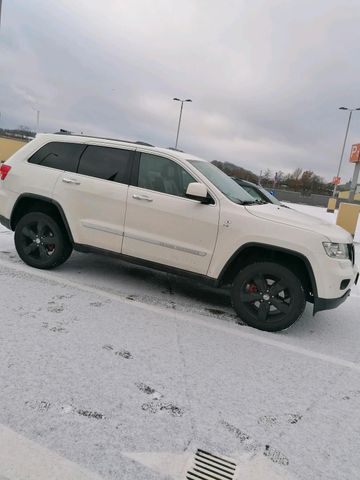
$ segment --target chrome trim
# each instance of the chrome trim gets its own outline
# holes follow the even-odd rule
[[[147,196],[143,195],[141,195],[133,194],[132,197],[134,199],[150,202],[154,201],[153,200],[153,199]]]
[[[195,250],[184,247],[182,247],[164,242],[159,241],[155,240],[151,240],[140,236],[134,235],[125,234],[124,237],[127,238],[145,242],[154,245],[179,251],[202,257],[206,256],[207,254],[206,252],[200,251]]]
[[[97,224],[91,224],[93,223],[83,221],[81,224],[83,227],[100,231],[113,234],[120,236],[124,236],[124,232],[121,230],[113,229],[108,227],[96,225]]]
[[[62,182],[69,184],[80,185],[80,182],[77,180],[64,177],[63,179],[62,177]]]

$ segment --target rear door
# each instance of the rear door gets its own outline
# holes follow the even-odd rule
[[[54,199],[59,202],[63,209],[71,230],[75,243],[83,245],[87,245],[120,253],[122,248],[125,213],[131,160],[135,151],[130,148],[126,149],[110,147],[105,145],[86,145],[80,157],[77,172],[63,172],[57,182],[54,192]]]
[[[197,273],[206,274],[214,249],[218,231],[219,207],[217,203],[206,205],[194,200],[186,198],[185,194],[188,184],[197,181],[183,166],[171,159],[156,155],[145,153],[141,153],[138,170],[135,181],[136,185],[129,186],[123,252],[127,255]]]
[[[32,193],[46,197],[51,197],[53,193],[54,188],[59,177],[63,171],[76,172],[80,156],[85,149],[85,145],[76,143],[64,142],[59,141],[57,142],[49,142],[38,149],[26,162],[17,164],[19,165],[18,177],[22,182],[22,191],[28,193]]]

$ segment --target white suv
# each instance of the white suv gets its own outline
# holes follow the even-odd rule
[[[10,158],[0,169],[0,222],[15,232],[15,243],[19,256],[28,264],[37,268],[50,269],[65,262],[73,250],[117,254],[123,259],[150,267],[200,279],[216,286],[232,285],[232,303],[240,318],[251,326],[268,331],[282,330],[295,322],[303,312],[307,300],[314,304],[314,312],[336,307],[346,299],[358,278],[352,238],[345,230],[292,210],[254,200],[241,186],[210,163],[194,156],[174,150],[157,148],[139,142],[133,143],[102,138],[55,134],[40,134]]]

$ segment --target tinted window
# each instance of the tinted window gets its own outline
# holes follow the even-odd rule
[[[180,166],[176,163],[168,159],[154,155],[142,153],[140,158],[138,186],[144,188],[173,195],[184,197],[189,183],[196,182],[193,177],[189,174]]]
[[[28,161],[36,164],[67,171],[76,172],[78,164],[79,158],[85,146],[81,144],[60,142],[52,142],[45,145],[38,150]]]
[[[128,177],[130,156],[132,153],[131,151],[114,148],[95,146],[88,146],[81,158],[79,166],[78,173],[121,183],[128,183]]]

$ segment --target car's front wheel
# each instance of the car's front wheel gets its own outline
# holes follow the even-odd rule
[[[248,265],[240,271],[235,279],[232,290],[232,301],[235,309],[240,318],[247,324],[258,329],[268,331],[279,331],[287,328],[293,324],[303,313],[305,306],[305,293],[301,283],[297,276],[287,268],[281,265],[271,262],[259,262]]]
[[[68,259],[72,251],[72,246],[64,229],[57,221],[48,215],[42,212],[32,212],[23,216],[19,221],[15,229],[15,244],[18,254],[24,262],[33,267],[43,269],[50,269],[60,265]]]

